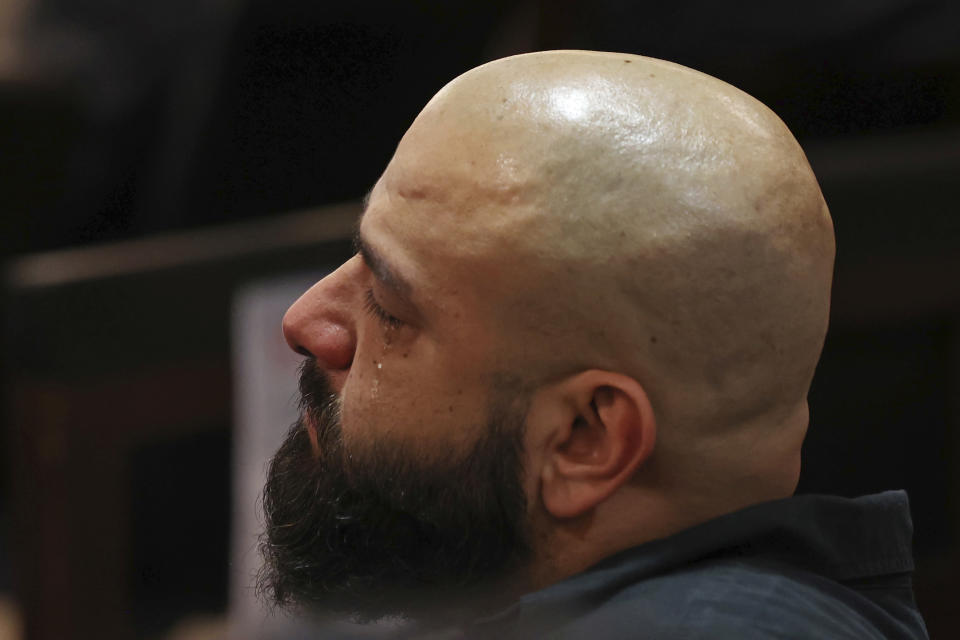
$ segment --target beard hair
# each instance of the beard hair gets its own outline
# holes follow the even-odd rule
[[[362,451],[347,451],[341,434],[340,401],[311,357],[300,367],[301,416],[270,463],[262,502],[265,526],[259,545],[264,562],[257,578],[257,592],[273,606],[349,614],[352,619],[367,621],[389,616],[421,618],[456,609],[472,610],[506,582],[531,556],[530,536],[526,523],[527,504],[522,485],[522,446],[526,396],[515,387],[496,383],[488,423],[476,443],[462,456],[439,455],[430,462],[414,454],[400,442],[377,441]],[[308,420],[316,431],[319,454],[313,450],[306,427]]]

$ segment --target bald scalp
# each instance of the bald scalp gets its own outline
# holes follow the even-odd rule
[[[490,288],[498,292],[507,366],[545,377],[586,367],[601,367],[633,375],[650,393],[666,449],[683,433],[712,434],[757,421],[775,425],[802,410],[826,331],[834,250],[832,222],[818,186],[801,148],[779,118],[757,100],[724,82],[676,64],[632,55],[563,51],[514,56],[479,67],[452,81],[432,99],[406,135],[384,179],[401,197],[433,199],[445,214],[423,232],[438,250],[455,253],[471,264],[493,264]],[[442,239],[454,224],[461,242],[449,248]]]

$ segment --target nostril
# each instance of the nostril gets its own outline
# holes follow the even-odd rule
[[[352,332],[344,324],[330,320],[322,315],[297,317],[288,311],[283,323],[283,335],[290,349],[301,356],[313,358],[323,368],[336,370],[349,368],[352,362],[355,348],[355,342]]]

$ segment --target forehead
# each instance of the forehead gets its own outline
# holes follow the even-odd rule
[[[427,280],[454,280],[457,276],[475,281],[478,268],[489,278],[500,263],[520,253],[519,246],[525,242],[536,208],[536,180],[531,167],[511,145],[503,144],[501,131],[466,128],[440,118],[421,117],[404,137],[382,177],[373,188],[361,226],[365,238],[385,253],[395,256],[409,268],[428,271],[420,274]]]
[[[464,211],[464,203],[448,188],[439,191],[389,184],[386,174],[373,189],[360,224],[360,234],[364,241],[411,285],[410,299],[426,311],[478,314],[480,308],[496,301],[497,287],[495,282],[503,250],[496,228],[490,228],[479,222],[471,211]]]

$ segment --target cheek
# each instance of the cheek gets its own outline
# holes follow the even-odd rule
[[[377,357],[358,355],[343,391],[343,428],[345,443],[367,446],[374,442],[394,442],[433,457],[439,452],[460,451],[471,445],[479,435],[478,431],[485,423],[487,412],[483,390],[476,380],[467,377],[460,371],[443,369],[439,364],[443,361],[428,349],[412,349],[405,351],[402,346],[396,345],[390,348],[377,350]]]
[[[343,429],[345,441],[348,445],[353,441],[360,445],[381,440],[403,442],[422,434],[438,421],[437,403],[438,393],[431,383],[433,374],[427,361],[422,361],[399,346],[371,341],[369,344],[361,344],[342,392],[343,406]]]
[[[399,441],[419,443],[423,448],[460,450],[474,443],[488,415],[490,357],[495,351],[476,327],[470,327],[461,319],[450,317],[444,325],[457,330],[437,331],[440,321],[435,319],[432,330],[423,331],[411,328],[386,330],[370,318],[358,323],[358,340],[354,360],[342,390],[344,439],[370,440],[394,437]]]

